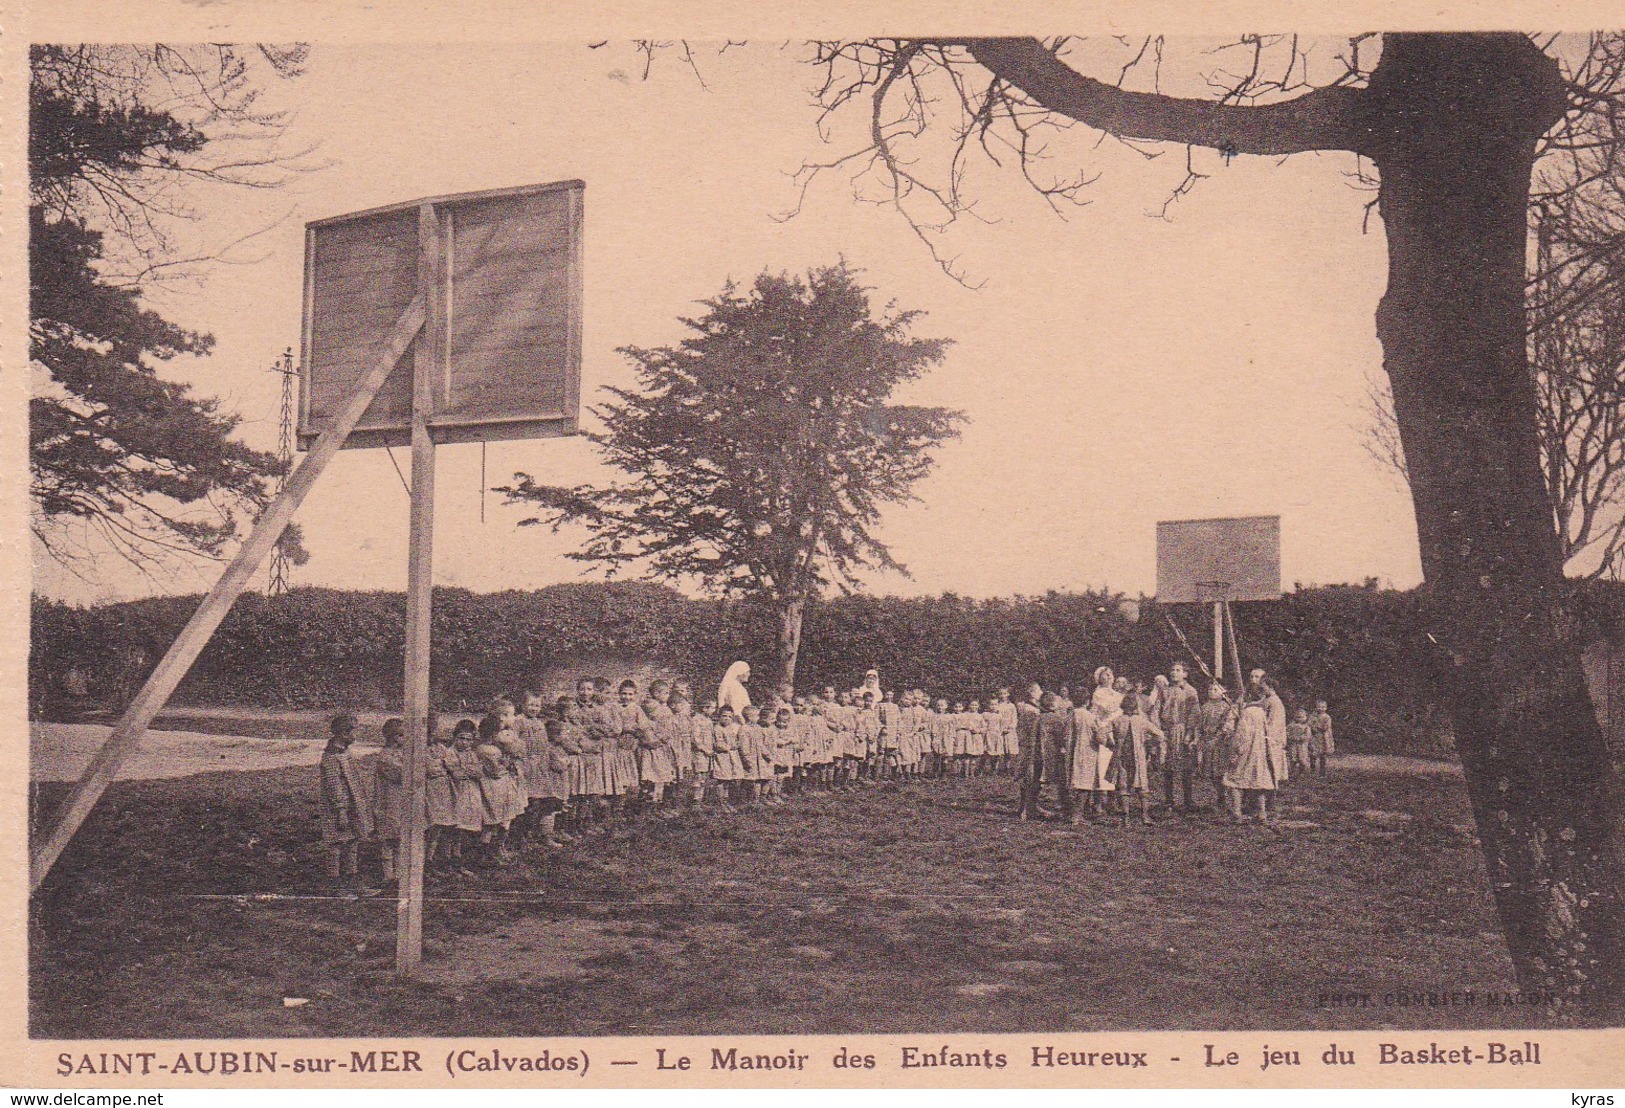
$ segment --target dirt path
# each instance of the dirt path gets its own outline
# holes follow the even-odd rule
[[[146,733],[138,749],[118,771],[117,780],[146,780],[183,777],[206,772],[259,770],[318,764],[323,745],[320,741],[266,739],[185,731],[154,730]],[[37,781],[75,781],[112,731],[106,725],[30,723],[30,779]]]
[[[1330,763],[1332,767],[1339,770],[1367,773],[1400,774],[1415,776],[1438,775],[1460,777],[1462,773],[1460,763],[1395,755],[1375,754],[1347,754],[1331,756]]]

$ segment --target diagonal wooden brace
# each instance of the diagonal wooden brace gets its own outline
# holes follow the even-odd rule
[[[421,294],[410,303],[392,329],[371,366],[328,428],[323,431],[302,463],[289,478],[281,494],[265,511],[217,584],[205,598],[152,673],[54,815],[51,827],[32,849],[30,863],[30,894],[36,890],[114,777],[121,763],[135,750],[146,731],[258,569],[323,470],[343,446],[392,370],[423,328],[426,316],[425,299]]]

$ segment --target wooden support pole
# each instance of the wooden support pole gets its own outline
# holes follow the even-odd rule
[[[1213,603],[1213,643],[1215,659],[1213,673],[1216,681],[1223,683],[1225,670],[1224,661],[1224,602],[1216,599]]]
[[[435,448],[429,422],[435,407],[435,387],[445,353],[444,257],[441,249],[438,216],[432,203],[419,208],[419,289],[427,305],[425,326],[415,348],[411,422],[411,482],[404,687],[406,746],[403,770],[402,857],[398,877],[396,969],[400,975],[413,975],[421,964],[425,835],[424,831],[427,746],[431,726],[430,686]]]
[[[378,355],[345,404],[260,519],[214,588],[210,591],[123,714],[106,743],[99,750],[57,810],[48,833],[32,849],[30,863],[30,893],[37,889],[109,784],[126,757],[136,749],[145,732],[259,568],[315,482],[345,442],[389,374],[423,327],[426,303],[420,295],[409,305],[379,349]]]
[[[1247,686],[1247,676],[1242,669],[1239,654],[1239,648],[1231,608],[1229,602],[1225,600],[1223,607],[1231,659],[1240,691],[1238,695],[1238,704],[1245,699]]]

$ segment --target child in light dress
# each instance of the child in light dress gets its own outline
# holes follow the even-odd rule
[[[365,886],[359,876],[359,846],[374,836],[374,814],[371,795],[359,766],[350,751],[357,722],[354,716],[342,714],[330,720],[330,736],[319,764],[319,799],[323,843],[327,850],[327,875],[333,894],[352,898],[376,895],[378,890]]]
[[[455,869],[460,858],[460,839],[457,826],[455,793],[446,760],[452,749],[450,737],[433,725],[431,712],[431,733],[429,737],[425,767],[425,797],[427,809],[427,827],[426,861],[429,872],[442,872]]]
[[[744,765],[739,752],[741,723],[731,708],[721,706],[716,709],[716,721],[713,733],[712,771],[718,795],[719,807],[724,811],[734,811],[734,802],[743,800],[746,791]]]
[[[472,719],[462,719],[454,726],[451,750],[446,754],[444,763],[453,788],[456,848],[455,853],[458,874],[467,877],[476,876],[471,866],[480,856],[480,838],[484,825],[484,805],[481,786],[483,771],[481,759],[477,750],[478,728]]]
[[[401,719],[393,718],[385,721],[382,727],[383,745],[374,762],[374,799],[375,835],[380,845],[382,874],[385,886],[398,888],[398,871],[401,861],[401,847],[404,818],[404,725]]]

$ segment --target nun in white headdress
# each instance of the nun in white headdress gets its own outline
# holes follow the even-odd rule
[[[1124,694],[1114,687],[1114,674],[1111,668],[1102,665],[1094,671],[1093,678],[1095,687],[1091,695],[1091,706],[1102,709],[1106,718],[1113,719],[1121,714],[1121,705]]]
[[[749,664],[743,661],[736,661],[728,669],[718,689],[717,702],[719,707],[730,708],[736,716],[741,716],[744,708],[751,705],[751,698],[745,686],[752,676]]]

